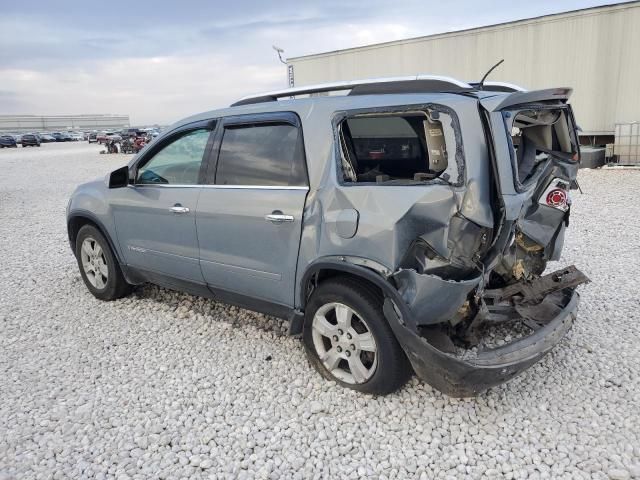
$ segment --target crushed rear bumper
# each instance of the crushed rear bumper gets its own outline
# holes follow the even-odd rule
[[[404,323],[389,299],[385,300],[384,311],[396,336],[406,353],[417,375],[432,386],[450,396],[457,397],[465,397],[474,396],[491,387],[505,382],[519,374],[538,361],[554,347],[571,328],[576,316],[580,297],[573,286],[555,292],[556,302],[553,318],[546,318],[543,325],[529,335],[497,348],[478,352],[474,358],[467,358],[443,351],[432,344]]]

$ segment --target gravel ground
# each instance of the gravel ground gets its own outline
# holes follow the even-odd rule
[[[638,293],[640,219],[640,171],[584,171],[579,178],[585,194],[575,196],[563,264],[576,263],[594,282],[581,288],[582,304],[575,328],[550,355],[517,379],[473,399],[450,399],[415,379],[399,393],[381,399],[364,396],[322,380],[307,363],[300,341],[282,335],[284,323],[258,314],[150,286],[122,300],[105,304],[92,297],[83,284],[67,241],[64,217],[66,202],[75,185],[105,173],[125,163],[127,157],[99,155],[100,146],[81,144],[46,144],[40,148],[0,150],[0,324],[0,479],[17,478],[422,478],[640,478],[640,321]]]

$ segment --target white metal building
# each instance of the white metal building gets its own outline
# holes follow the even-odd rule
[[[85,131],[94,130],[98,130],[117,129],[130,126],[129,115],[94,114],[92,115],[63,115],[47,116],[25,115],[0,115],[0,131],[13,132],[17,133],[22,132],[35,132],[56,131],[79,130]]]
[[[492,73],[489,80],[515,83],[528,89],[567,86],[575,88],[571,102],[584,135],[613,135],[616,123],[640,121],[640,0],[527,19],[494,25],[287,59],[290,78],[298,86],[327,82],[423,73],[446,75],[468,81],[477,81],[497,61],[504,58],[505,62]]]

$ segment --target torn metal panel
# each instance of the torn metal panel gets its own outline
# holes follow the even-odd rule
[[[485,290],[484,296],[498,302],[515,297],[518,304],[525,304],[539,302],[547,295],[553,292],[567,288],[573,288],[590,281],[582,272],[572,265],[538,278],[532,281],[525,281],[516,283],[499,289]]]
[[[449,254],[446,257],[452,265],[461,268],[477,268],[478,262],[486,253],[492,232],[491,228],[484,228],[468,220],[460,215],[456,215],[451,219],[447,244]]]
[[[466,280],[447,280],[435,275],[425,274],[419,274],[414,270],[400,270],[392,275],[403,299],[407,304],[414,315],[418,325],[429,325],[448,321],[453,318],[458,310],[464,303],[470,292],[481,283],[481,274]]]

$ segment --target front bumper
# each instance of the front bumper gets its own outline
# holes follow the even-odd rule
[[[384,312],[397,338],[407,355],[418,377],[449,396],[458,397],[466,397],[475,396],[487,389],[505,382],[519,374],[538,361],[554,347],[570,329],[576,317],[580,295],[572,288],[567,288],[562,291],[562,303],[560,311],[542,327],[530,335],[500,347],[480,352],[473,358],[465,359],[440,350],[414,331],[403,324],[389,298],[385,301]]]

